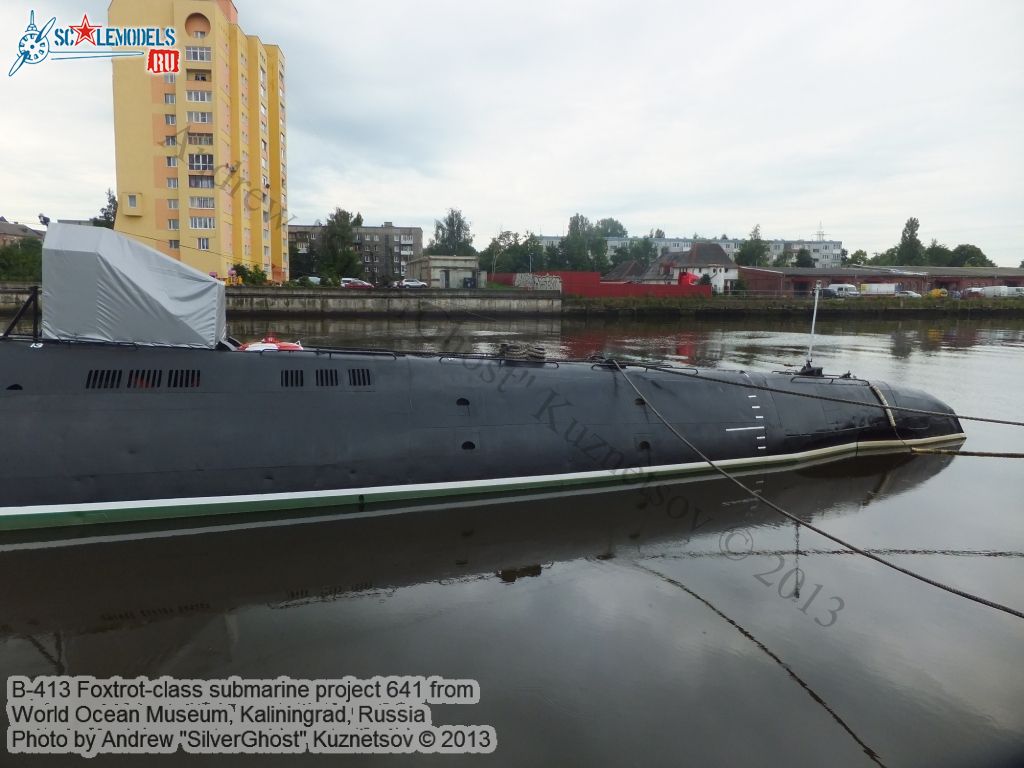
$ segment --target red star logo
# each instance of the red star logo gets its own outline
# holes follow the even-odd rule
[[[95,32],[102,27],[91,25],[86,14],[85,14],[81,23],[79,26],[69,25],[70,29],[77,33],[78,36],[74,44],[76,46],[85,41],[92,43],[93,45],[97,45],[95,37]]]

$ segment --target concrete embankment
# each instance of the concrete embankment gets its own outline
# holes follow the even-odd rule
[[[798,298],[729,297],[693,298],[606,298],[588,299],[562,296],[556,291],[478,290],[358,290],[354,289],[249,287],[240,286],[227,288],[227,310],[233,316],[397,317],[425,315],[478,315],[489,317],[617,316],[661,318],[674,317],[716,318],[752,316],[791,317],[810,317],[813,300]],[[829,318],[906,318],[940,316],[969,317],[973,316],[1024,317],[1024,298],[912,299],[863,297],[855,299],[822,300],[819,305],[819,316]],[[2,283],[0,287],[0,314],[13,315],[28,296],[28,284]]]
[[[289,316],[382,316],[393,317],[427,315],[480,314],[486,316],[559,316],[562,312],[562,295],[557,291],[445,290],[407,290],[305,289],[242,286],[228,288],[226,292],[227,310],[231,315],[246,316],[276,315]],[[0,283],[0,314],[14,314],[29,295],[29,284]]]
[[[227,308],[229,313],[240,315],[274,315],[364,316],[383,315],[394,317],[429,314],[438,315],[467,314],[529,316],[559,315],[562,311],[562,295],[556,291],[447,290],[406,289],[402,290],[312,289],[232,287],[227,290]]]

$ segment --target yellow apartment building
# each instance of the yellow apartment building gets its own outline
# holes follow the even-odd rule
[[[276,282],[288,280],[285,61],[280,49],[242,31],[233,0],[111,0],[108,10],[108,25],[121,27],[144,26],[174,27],[180,62],[178,74],[150,74],[139,58],[127,57],[112,60],[118,211],[114,229],[138,239],[202,271],[225,278],[234,263],[261,268]]]

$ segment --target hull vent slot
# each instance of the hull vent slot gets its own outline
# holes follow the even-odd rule
[[[366,387],[371,386],[372,382],[371,373],[369,369],[348,369],[348,382],[350,387]]]
[[[88,389],[115,389],[120,388],[122,379],[122,370],[103,370],[95,369],[89,371],[85,387]]]
[[[170,369],[168,372],[168,388],[176,388],[180,389],[189,388],[198,388],[200,385],[200,371],[195,369]]]
[[[127,389],[150,389],[159,388],[162,383],[162,370],[144,369],[133,369],[128,372],[127,385]]]
[[[319,387],[335,387],[339,385],[339,375],[337,369],[318,369],[315,371],[316,385]]]
[[[304,387],[304,370],[281,370],[281,386],[287,388]]]

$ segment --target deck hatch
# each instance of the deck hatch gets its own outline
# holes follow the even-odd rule
[[[85,387],[88,389],[115,389],[120,388],[123,374],[122,370],[108,369],[94,369],[89,371]]]
[[[200,386],[201,372],[197,369],[170,369],[168,372],[168,388],[197,388]]]
[[[287,388],[295,388],[304,386],[304,371],[300,369],[281,370],[281,386]]]
[[[355,369],[348,369],[348,378],[349,386],[354,387],[370,387],[372,383],[371,370],[363,368],[357,368]]]
[[[335,387],[339,385],[339,377],[337,369],[316,369],[315,374],[316,386],[321,387]]]

